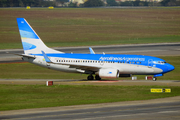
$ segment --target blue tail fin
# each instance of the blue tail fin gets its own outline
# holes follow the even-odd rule
[[[28,39],[26,38],[37,39],[41,39],[39,37],[35,32],[24,18],[17,18],[17,21],[18,25],[21,38]]]
[[[24,53],[29,55],[32,54],[38,54],[43,53],[40,51],[44,51],[46,53],[63,53],[59,51],[57,51],[47,47],[40,38],[37,34],[29,24],[24,18],[17,18],[17,22],[19,30],[22,43],[24,51]]]

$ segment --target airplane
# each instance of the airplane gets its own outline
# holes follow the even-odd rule
[[[23,60],[43,67],[55,70],[66,72],[86,74],[88,74],[87,80],[101,80],[101,78],[111,78],[126,77],[130,77],[133,75],[153,75],[153,80],[156,81],[157,77],[162,76],[166,73],[171,71],[175,69],[172,65],[168,63],[164,60],[163,59],[151,56],[139,55],[116,54],[106,54],[104,53],[100,54],[96,54],[92,48],[91,47],[89,48],[90,52],[89,54],[87,53],[66,53],[52,49],[52,48],[47,47],[41,39],[26,20],[23,18],[17,18],[17,22],[21,39],[22,45],[23,46],[24,54],[19,54],[21,55]]]

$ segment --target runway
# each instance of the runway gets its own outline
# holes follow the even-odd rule
[[[94,46],[92,47],[97,54],[102,54],[103,52],[107,54],[136,54],[143,55],[160,56],[165,56],[180,55],[180,43],[159,43],[157,44],[142,44],[124,45],[118,45],[100,46]],[[23,50],[21,49],[9,49],[5,50],[0,50],[0,63],[14,62],[20,62],[22,61],[20,56],[14,55],[15,54],[23,54]],[[69,47],[53,48],[55,49],[63,52],[70,53],[89,53],[89,46],[84,46],[86,47]]]
[[[123,102],[107,103],[98,104],[86,105],[80,105],[68,106],[60,107],[44,108],[34,109],[18,110],[6,111],[0,112],[0,119],[6,119],[25,120],[30,120],[34,119],[43,120],[55,119],[66,120],[107,120],[111,119],[112,120],[117,120],[121,119],[126,120],[156,120],[154,119],[163,120],[179,120],[180,118],[180,98],[179,96],[177,97],[173,97],[161,99],[146,100],[132,101]]]

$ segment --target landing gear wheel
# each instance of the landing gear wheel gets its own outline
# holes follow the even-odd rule
[[[96,74],[95,79],[97,80],[101,80],[101,79],[98,74],[97,76]]]
[[[90,74],[87,78],[87,80],[94,80],[94,77],[91,75]]]
[[[155,77],[154,76],[153,81],[156,81],[158,79]]]

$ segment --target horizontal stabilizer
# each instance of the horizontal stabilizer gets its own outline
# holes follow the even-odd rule
[[[37,58],[33,55],[29,55],[23,54],[13,54],[16,55],[25,57],[32,58]]]

